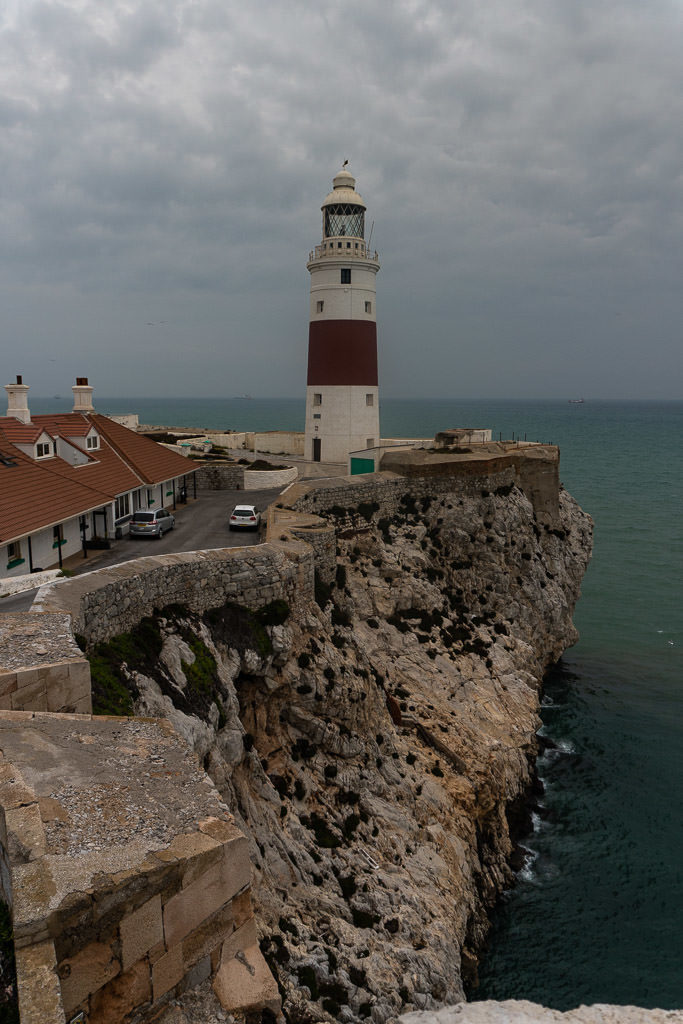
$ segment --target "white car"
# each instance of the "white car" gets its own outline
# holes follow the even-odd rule
[[[237,505],[233,510],[229,518],[229,529],[248,529],[257,530],[260,524],[261,516],[255,505]]]

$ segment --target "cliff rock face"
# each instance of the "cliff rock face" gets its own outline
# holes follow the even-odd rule
[[[563,490],[556,526],[539,525],[524,493],[512,486],[474,496],[452,493],[416,500],[407,492],[397,515],[381,518],[374,509],[328,512],[337,529],[337,573],[332,585],[318,584],[317,601],[295,617],[278,605],[254,613],[229,605],[198,617],[175,605],[157,619],[159,655],[152,665],[127,665],[122,671],[133,694],[136,714],[167,716],[192,745],[249,838],[255,871],[254,892],[262,949],[278,979],[289,1021],[389,1021],[409,1010],[436,1008],[463,999],[463,977],[474,974],[491,906],[511,879],[509,818],[530,784],[536,750],[539,690],[544,672],[577,637],[571,618],[591,549],[591,521]]]

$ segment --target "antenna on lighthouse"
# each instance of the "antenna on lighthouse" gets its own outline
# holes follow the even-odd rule
[[[374,220],[373,220],[369,237],[367,245],[368,252],[370,251],[371,247],[371,242],[372,234],[374,230]]]
[[[345,159],[342,166],[343,168],[347,166],[349,162],[348,159]]]

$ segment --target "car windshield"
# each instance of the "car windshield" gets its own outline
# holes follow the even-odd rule
[[[134,516],[135,522],[154,522],[155,517],[154,513],[136,512]]]

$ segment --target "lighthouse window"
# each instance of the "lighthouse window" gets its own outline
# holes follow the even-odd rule
[[[374,404],[374,395],[371,393],[367,393],[366,396],[366,406],[371,408]]]
[[[351,248],[351,243],[349,242],[346,243],[346,248],[349,249]]]
[[[323,311],[324,305],[324,301],[321,300],[316,302],[316,309],[317,313],[322,313]]]
[[[351,284],[351,268],[341,268],[341,284]]]
[[[349,236],[357,238],[362,238],[364,234],[364,209],[354,204],[333,204],[324,209],[324,228],[323,237],[328,238],[332,237]]]
[[[370,301],[365,301],[365,312],[369,314],[372,312],[372,305]]]
[[[313,398],[313,405],[316,406],[321,406],[322,402],[322,394],[320,393],[314,393]]]

